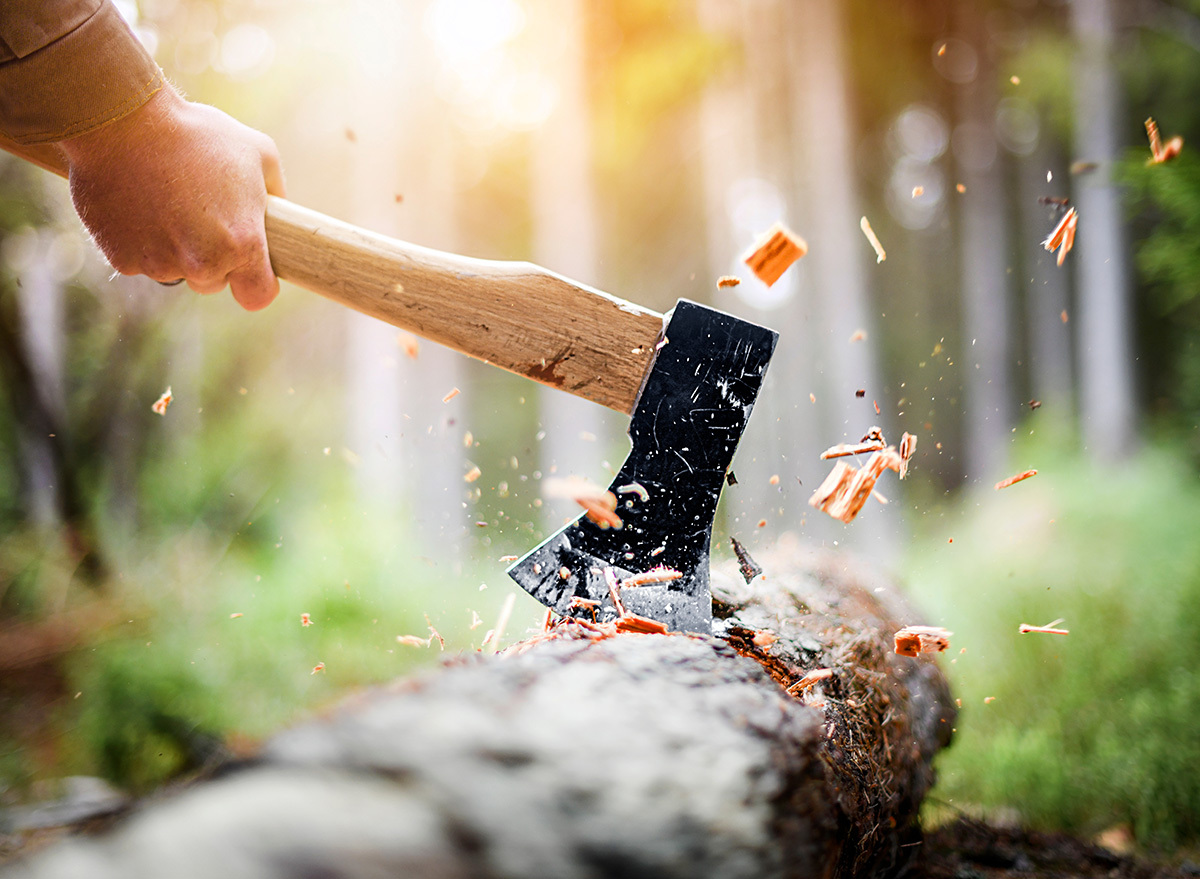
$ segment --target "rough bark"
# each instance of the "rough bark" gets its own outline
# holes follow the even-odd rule
[[[793,555],[764,559],[768,577],[747,586],[715,573],[722,637],[615,635],[569,621],[498,656],[471,655],[439,670],[360,695],[328,716],[282,734],[266,745],[259,760],[148,806],[107,834],[66,842],[16,868],[8,879],[40,877],[366,877],[408,875],[428,877],[813,877],[889,875],[902,869],[918,849],[917,807],[932,781],[931,758],[948,740],[954,712],[946,682],[930,658],[906,659],[891,653],[892,635],[898,624],[916,622],[889,584],[851,569],[842,558]],[[783,690],[809,669],[833,668],[833,676],[800,698]]]

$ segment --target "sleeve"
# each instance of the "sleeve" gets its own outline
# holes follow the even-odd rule
[[[50,143],[84,134],[135,111],[166,83],[163,74],[119,14],[111,0],[0,0],[0,133],[19,144]]]

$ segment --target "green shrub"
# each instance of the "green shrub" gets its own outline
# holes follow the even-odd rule
[[[1055,458],[1045,449],[1025,449],[1026,457],[1039,463],[1038,477],[1001,492],[981,491],[936,520],[914,549],[908,578],[934,621],[956,632],[945,664],[962,704],[955,743],[940,762],[939,797],[959,806],[1012,807],[1034,825],[1090,833],[1127,822],[1142,845],[1169,847],[1200,842],[1200,653],[1200,479],[1178,456],[1158,448],[1119,468],[1102,470],[1070,458]],[[1019,623],[1045,624],[1061,616],[1071,635],[1018,634]]]

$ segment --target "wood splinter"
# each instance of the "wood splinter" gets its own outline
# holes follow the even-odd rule
[[[925,626],[907,626],[897,631],[894,636],[894,651],[897,655],[915,657],[922,653],[933,653],[945,651],[949,645],[949,638],[953,633],[941,627]]]
[[[808,248],[806,241],[780,223],[775,223],[762,237],[752,253],[743,260],[749,266],[756,276],[768,286],[773,285],[786,270],[796,261],[806,255]]]
[[[1022,623],[1019,627],[1019,633],[1023,634],[1032,633],[1037,633],[1063,635],[1069,635],[1069,630],[1055,627],[1062,623],[1063,619],[1059,618],[1043,626],[1038,626]]]

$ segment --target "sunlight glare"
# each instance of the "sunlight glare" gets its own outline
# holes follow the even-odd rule
[[[450,64],[468,63],[482,55],[497,49],[521,32],[525,24],[525,11],[513,0],[433,0],[426,15],[425,30],[433,42],[439,55]]]

